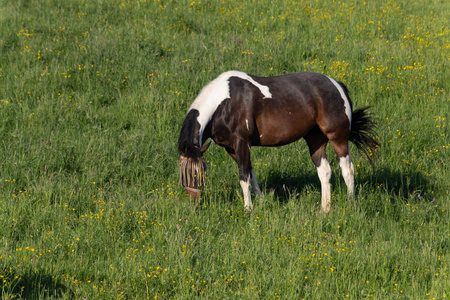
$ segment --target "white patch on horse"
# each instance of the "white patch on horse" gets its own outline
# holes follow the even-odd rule
[[[344,109],[349,121],[350,127],[351,129],[352,113],[349,99],[347,98],[346,94],[341,86],[337,81],[330,77],[328,77],[338,90],[341,96],[344,101]]]
[[[331,204],[331,187],[330,183],[331,173],[331,168],[327,159],[323,157],[320,164],[317,168],[318,174],[321,184],[321,204],[324,211],[327,212],[330,210]]]
[[[250,190],[250,176],[248,177],[246,181],[240,180],[240,184],[243,191],[244,197],[244,208],[248,210],[251,210],[253,207],[251,199]]]
[[[255,81],[247,74],[242,72],[237,72],[241,74],[238,74],[243,76],[238,76],[234,75],[235,77],[239,77],[243,79],[247,80],[254,85],[259,88],[260,92],[264,95],[264,99],[268,98],[272,98],[272,94],[271,94],[268,86],[266,86],[262,85]]]
[[[339,162],[344,180],[347,186],[349,196],[352,196],[354,192],[354,167],[352,163],[349,155],[340,158]]]
[[[218,106],[225,100],[231,98],[230,94],[229,81],[230,77],[238,77],[248,81],[258,88],[264,96],[264,98],[271,98],[272,96],[268,87],[260,84],[254,80],[246,73],[238,71],[230,71],[223,73],[213,80],[202,89],[190,107],[188,113],[191,109],[195,109],[199,111],[199,115],[197,119],[200,125],[199,136],[200,147],[202,143],[202,135],[206,126],[211,119]]]
[[[249,124],[248,119],[244,120],[246,121],[246,125],[248,130],[251,130],[249,128]]]

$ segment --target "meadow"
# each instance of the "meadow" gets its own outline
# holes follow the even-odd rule
[[[449,167],[450,69],[450,3],[445,0],[356,1],[352,0],[246,1],[224,0],[203,1],[179,0],[0,0],[0,292],[3,299],[210,299],[448,299],[450,295],[450,171]],[[264,77],[303,71],[320,72],[346,83],[355,108],[370,105],[381,146],[374,154],[374,169],[363,155],[351,147],[356,174],[356,208],[346,195],[346,188],[331,146],[328,152],[333,171],[331,213],[320,212],[320,183],[303,140],[281,148],[253,148],[252,163],[264,195],[260,201],[254,194],[254,211],[244,212],[237,167],[223,149],[213,144],[205,154],[209,174],[201,203],[193,203],[179,184],[177,139],[186,111],[202,87],[226,70],[238,70]]]

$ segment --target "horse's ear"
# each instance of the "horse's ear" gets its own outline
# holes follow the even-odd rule
[[[210,142],[206,144],[201,147],[200,150],[202,154],[208,149],[211,143],[212,142]]]

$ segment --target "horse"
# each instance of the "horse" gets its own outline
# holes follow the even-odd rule
[[[252,210],[253,206],[250,191],[250,183],[258,195],[262,196],[250,159],[252,146],[275,147],[285,145],[296,141],[303,137],[309,149],[311,159],[316,168],[321,185],[321,206],[324,212],[329,212],[331,205],[331,168],[326,156],[326,147],[329,140],[336,153],[349,196],[354,199],[354,170],[349,151],[349,141],[366,155],[372,164],[371,153],[380,145],[375,139],[375,123],[368,112],[369,106],[353,110],[347,87],[342,83],[322,74],[311,72],[302,72],[271,77],[258,77],[238,71],[228,71],[220,75],[204,87],[191,105],[183,122],[178,141],[178,149],[180,165],[180,183],[192,197],[198,198],[205,182],[206,166],[203,155],[211,143],[204,144],[209,139],[222,146],[238,165],[240,185],[244,195],[244,209]]]

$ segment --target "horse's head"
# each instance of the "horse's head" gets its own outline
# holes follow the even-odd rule
[[[192,151],[185,151],[181,152],[179,157],[180,163],[180,184],[183,185],[186,191],[192,198],[196,199],[200,197],[202,188],[204,184],[205,180],[206,172],[206,164],[203,157],[203,153],[207,150],[211,143],[207,143],[201,147],[197,147]]]

